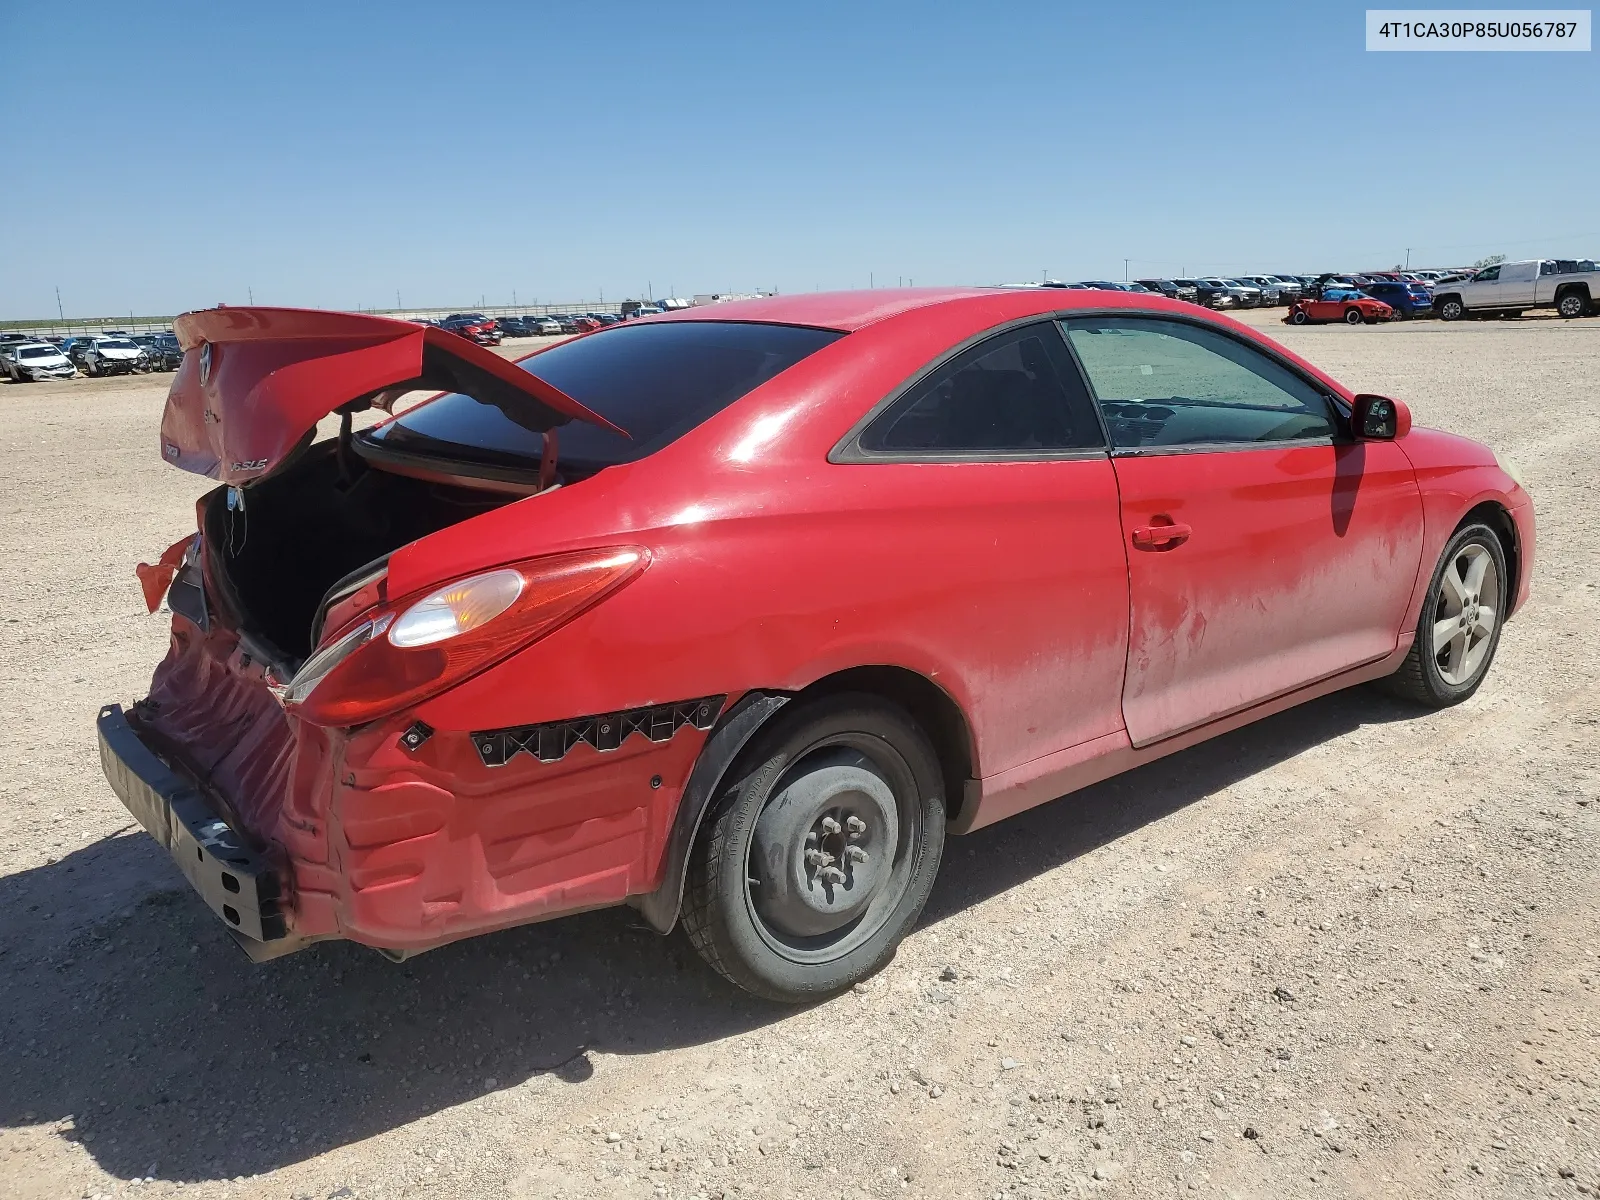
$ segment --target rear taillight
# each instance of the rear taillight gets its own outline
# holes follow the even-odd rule
[[[627,581],[647,564],[648,552],[637,547],[614,547],[543,557],[457,580],[424,595],[407,597],[356,626],[313,655],[279,693],[282,703],[302,719],[321,726],[349,726],[371,721],[427,699],[506,658],[560,626]]]

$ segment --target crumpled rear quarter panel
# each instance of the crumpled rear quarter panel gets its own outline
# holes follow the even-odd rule
[[[149,696],[133,708],[138,727],[213,794],[234,824],[258,843],[285,877],[290,931],[301,937],[342,937],[389,949],[421,949],[469,935],[620,901],[658,885],[670,822],[707,733],[686,725],[660,744],[635,735],[610,752],[579,744],[553,763],[521,753],[502,766],[485,767],[466,730],[437,732],[413,752],[399,741],[413,719],[408,713],[352,731],[319,728],[286,716],[230,633],[218,627],[207,633],[176,615],[168,655],[157,669]]]

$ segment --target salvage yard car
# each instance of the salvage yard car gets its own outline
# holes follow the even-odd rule
[[[0,365],[14,382],[74,378],[77,373],[75,365],[54,345],[40,342],[30,343],[25,342],[6,346],[0,353]]]
[[[80,354],[68,354],[87,376],[127,374],[144,369],[145,357],[142,348],[127,337],[101,337],[82,338]],[[78,349],[80,342],[73,342],[74,350]]]
[[[1494,264],[1476,272],[1471,278],[1436,287],[1435,304],[1440,317],[1450,322],[1471,314],[1516,315],[1533,308],[1555,308],[1562,317],[1571,319],[1593,314],[1600,299],[1600,271],[1593,260],[1537,259]]]
[[[185,352],[160,425],[163,459],[219,483],[197,503],[197,526],[138,572],[149,610],[171,609],[170,647],[143,701],[100,712],[101,759],[110,784],[253,958],[270,958],[330,937],[356,940],[396,958],[486,931],[622,903],[663,934],[680,922],[711,967],[754,994],[796,1002],[846,989],[886,963],[926,902],[949,834],[962,834],[1301,702],[1369,680],[1435,708],[1471,697],[1491,665],[1503,624],[1527,598],[1536,535],[1529,498],[1483,445],[1413,426],[1402,401],[1350,390],[1257,332],[1175,300],[1123,291],[911,288],[762,298],[627,322],[509,361],[444,331],[366,315],[243,307],[188,313],[175,322]],[[352,416],[417,391],[438,393],[358,433]],[[317,422],[335,412],[338,437],[313,442]]]
[[[1285,322],[1300,325],[1315,323],[1342,321],[1351,325],[1389,320],[1395,313],[1390,305],[1359,290],[1325,287],[1320,296],[1303,298],[1294,302],[1284,318]]]

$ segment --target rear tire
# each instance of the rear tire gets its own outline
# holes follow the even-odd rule
[[[1571,319],[1585,316],[1590,307],[1588,298],[1578,291],[1574,290],[1566,293],[1557,301],[1557,312],[1562,318]]]
[[[1425,597],[1411,650],[1395,673],[1378,684],[1400,698],[1433,708],[1443,708],[1462,702],[1476,692],[1494,659],[1509,600],[1505,553],[1497,534],[1486,525],[1473,523],[1453,535],[1437,565]]]
[[[810,701],[779,715],[729,771],[729,784],[690,855],[682,923],[693,946],[714,970],[754,995],[786,1003],[811,1002],[846,989],[884,967],[918,918],[931,890],[942,853],[947,818],[941,767],[926,734],[903,709],[871,695],[845,694]]]
[[[1344,317],[1344,321],[1351,326],[1362,324],[1363,318],[1359,309],[1352,307],[1345,310]]]

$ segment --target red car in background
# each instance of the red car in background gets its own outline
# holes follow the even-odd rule
[[[503,332],[494,320],[481,314],[453,314],[440,321],[438,327],[480,345],[500,345],[503,340]]]
[[[197,527],[139,573],[149,607],[171,609],[171,645],[144,701],[102,709],[98,735],[107,779],[254,959],[269,958],[326,938],[353,939],[396,958],[474,934],[608,905],[630,904],[661,933],[680,922],[711,966],[752,993],[798,1001],[846,988],[885,963],[924,907],[949,834],[962,834],[1303,701],[1369,680],[1430,707],[1470,697],[1490,667],[1503,623],[1527,597],[1535,544],[1530,499],[1481,444],[1413,426],[1402,401],[1350,391],[1259,333],[1193,306],[1147,294],[1035,289],[900,289],[763,298],[628,322],[509,361],[441,330],[361,315],[251,308],[191,312],[175,322],[185,352],[160,428],[163,457],[220,484],[197,503]],[[440,393],[358,433],[350,415],[416,390]],[[312,443],[317,421],[338,411],[339,437]]]
[[[1326,289],[1320,297],[1300,299],[1293,304],[1284,318],[1285,322],[1297,325],[1341,321],[1351,325],[1389,320],[1394,317],[1394,310],[1390,305],[1358,291],[1339,289]]]

